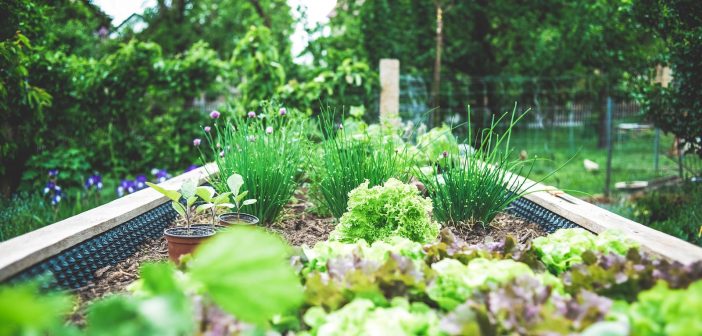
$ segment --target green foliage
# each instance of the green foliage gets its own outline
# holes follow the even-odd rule
[[[632,334],[644,336],[663,335],[692,335],[702,333],[702,323],[699,318],[698,312],[702,309],[702,281],[698,281],[685,290],[678,290],[670,289],[663,281],[650,290],[641,292],[638,297],[638,301],[630,305],[624,312],[628,318]]]
[[[251,26],[244,37],[238,44],[232,56],[232,67],[242,79],[237,86],[240,95],[231,102],[235,104],[237,113],[244,114],[250,111],[256,111],[263,101],[275,96],[277,89],[285,83],[286,74],[277,49],[273,46],[274,42],[271,31],[265,27]]]
[[[459,153],[458,143],[452,132],[452,128],[445,125],[433,128],[426,133],[422,134],[417,137],[417,146],[422,153],[421,159],[421,163],[426,164],[432,164],[444,158],[446,154],[456,158]]]
[[[395,235],[407,238],[414,241],[423,243],[433,241],[438,235],[439,225],[431,220],[430,213],[432,209],[431,199],[421,197],[415,186],[403,183],[397,179],[391,178],[383,184],[370,188],[368,180],[349,193],[348,210],[340,219],[339,223],[329,238],[345,242],[352,242],[362,239],[371,242]]]
[[[286,117],[278,116],[274,119],[261,119],[235,115],[231,120],[221,125],[215,124],[211,134],[205,135],[210,148],[202,156],[203,162],[215,161],[219,169],[219,176],[211,182],[219,192],[230,191],[226,179],[233,174],[240,174],[245,183],[241,188],[250,198],[258,200],[247,208],[264,223],[270,224],[275,221],[286,203],[290,200],[298,185],[298,170],[302,166],[303,156],[307,148],[303,132],[304,128],[300,122],[293,120],[288,121]]]
[[[408,177],[410,160],[406,157],[404,149],[399,149],[402,144],[395,136],[385,136],[381,133],[374,136],[362,130],[354,134],[335,123],[330,113],[326,111],[320,118],[322,132],[326,135],[326,139],[321,143],[322,161],[316,164],[312,163],[312,179],[321,194],[321,200],[331,212],[335,218],[340,218],[346,210],[350,198],[349,193],[366,180],[371,188],[377,186],[392,178],[400,179],[406,181]]]
[[[313,307],[305,313],[304,320],[311,328],[309,335],[366,335],[370,334],[395,335],[441,335],[438,328],[439,320],[438,314],[422,303],[410,303],[405,299],[398,298],[392,301],[391,307],[377,307],[372,301],[364,299],[356,299],[335,312],[328,313],[319,307]]]
[[[285,259],[290,252],[286,243],[280,238],[258,229],[238,227],[219,233],[209,242],[198,249],[189,268],[189,273],[193,280],[198,281],[211,298],[224,310],[242,320],[258,324],[264,324],[275,315],[289,312],[298,307],[302,300],[302,288],[294,271]]]
[[[655,229],[677,237],[692,243],[702,246],[702,235],[699,234],[702,227],[702,213],[697,205],[702,204],[702,188],[694,185],[683,185],[682,187],[670,188],[654,191],[636,199],[633,208],[634,218],[639,222]]]
[[[699,80],[702,74],[702,18],[700,2],[694,0],[670,1],[647,0],[634,2],[634,8],[637,18],[652,35],[661,39],[666,47],[656,61],[670,65],[673,72],[673,80],[666,89],[659,84],[650,83],[651,78],[644,78],[650,82],[643,83],[639,96],[647,116],[663,131],[670,132],[692,147],[690,151],[702,156],[702,104],[699,98],[702,93],[702,85]]]
[[[173,208],[185,221],[188,228],[190,227],[192,216],[192,209],[198,198],[197,196],[204,195],[205,193],[200,192],[202,187],[197,187],[197,181],[193,179],[184,181],[178,190],[172,190],[166,189],[156,184],[149,182],[145,184],[170,199]],[[206,201],[213,196],[202,198]],[[185,199],[185,204],[181,203],[181,198]],[[213,190],[211,195],[215,194]]]
[[[477,290],[490,288],[496,285],[505,283],[519,276],[526,275],[535,275],[528,265],[508,259],[502,260],[491,260],[480,258],[472,259],[466,266],[456,259],[444,259],[432,265],[432,269],[436,272],[437,276],[435,280],[427,289],[427,295],[444,309],[451,310],[466,300]],[[557,284],[558,280],[545,275],[543,279],[550,284]]]
[[[546,237],[539,237],[533,240],[533,247],[543,262],[553,273],[558,274],[567,270],[572,266],[583,262],[583,253],[587,251],[599,251],[603,253],[616,253],[622,255],[626,254],[628,250],[638,246],[638,244],[621,236],[617,231],[604,231],[597,236],[583,229],[577,228],[572,229],[560,229]]]
[[[466,156],[459,156],[448,151],[444,152],[436,165],[432,167],[430,172],[421,171],[418,178],[425,186],[434,204],[434,215],[437,220],[452,226],[471,228],[476,222],[486,228],[497,214],[505,209],[510,203],[528,192],[533,185],[527,185],[527,180],[517,178],[522,176],[528,179],[531,169],[524,170],[525,162],[509,158],[512,150],[510,143],[512,129],[526,113],[516,116],[516,106],[511,114],[505,113],[497,119],[493,119],[489,128],[484,130],[473,147],[473,135],[469,130],[467,146],[477,148]],[[506,132],[498,135],[498,125],[509,116]],[[429,158],[434,161],[440,158]]]
[[[63,318],[69,313],[73,303],[69,295],[61,293],[39,293],[39,285],[36,281],[12,286],[6,285],[0,286],[0,335],[38,335],[50,332],[58,332],[67,328],[63,326]]]

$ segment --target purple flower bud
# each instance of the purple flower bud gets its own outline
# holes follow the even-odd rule
[[[224,156],[224,151],[221,151],[219,154],[219,156],[223,158]]]
[[[201,139],[199,138],[195,138],[193,141],[193,145],[197,147],[200,146],[201,142]]]
[[[254,118],[256,117],[256,113],[252,111],[249,111],[247,115],[250,118]]]
[[[55,177],[57,176],[59,172],[58,169],[50,169],[48,172],[48,176],[51,177]]]
[[[217,119],[219,118],[221,114],[217,111],[215,110],[210,113],[210,117],[213,119]]]
[[[287,112],[286,108],[282,107],[284,108],[280,108],[279,110],[279,114],[280,116],[284,116],[288,113]]]
[[[61,195],[59,194],[55,195],[51,198],[51,205],[57,205],[61,200]]]
[[[209,133],[211,131],[211,127],[209,126],[205,126],[204,129],[205,132]]]
[[[270,127],[270,126],[265,129],[266,134],[272,134],[273,132],[273,127]]]
[[[447,151],[443,151],[442,156],[445,158],[447,158],[449,154],[448,153]]]

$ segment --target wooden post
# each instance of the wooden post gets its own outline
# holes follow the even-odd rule
[[[380,82],[381,86],[380,99],[380,120],[397,118],[399,115],[400,80],[400,62],[396,59],[380,59]]]

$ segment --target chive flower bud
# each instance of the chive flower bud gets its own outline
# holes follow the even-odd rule
[[[284,108],[280,108],[279,110],[279,114],[280,116],[284,116],[288,113],[287,112],[286,108],[282,107]]]
[[[252,111],[249,111],[247,115],[250,118],[254,118],[256,117],[256,113]]]
[[[273,132],[273,127],[270,127],[270,126],[265,129],[266,134],[272,134]]]
[[[201,142],[201,139],[199,138],[195,138],[193,141],[193,145],[197,147],[200,146]]]
[[[205,132],[209,133],[211,131],[211,127],[209,126],[205,126],[204,129]]]
[[[215,110],[210,113],[210,117],[213,119],[218,119],[220,117],[221,113]]]

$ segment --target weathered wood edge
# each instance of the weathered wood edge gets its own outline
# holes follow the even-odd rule
[[[525,178],[517,175],[509,174],[505,178],[511,182],[510,186],[516,187],[521,186],[521,190],[527,190],[527,194],[522,197],[554,213],[575,223],[588,230],[598,234],[608,229],[618,230],[626,237],[639,243],[644,250],[684,264],[689,264],[702,259],[702,248],[680,239],[628,219],[572,196],[557,189]]]
[[[3,281],[31,266],[57,254],[73,246],[102,233],[145,213],[168,201],[166,197],[150,188],[146,188],[103,205],[55,223],[0,243],[0,281]],[[160,184],[166,188],[178,188],[184,180],[197,178],[199,184],[205,182],[208,177],[218,172],[218,167],[213,162],[205,166],[170,179]]]

